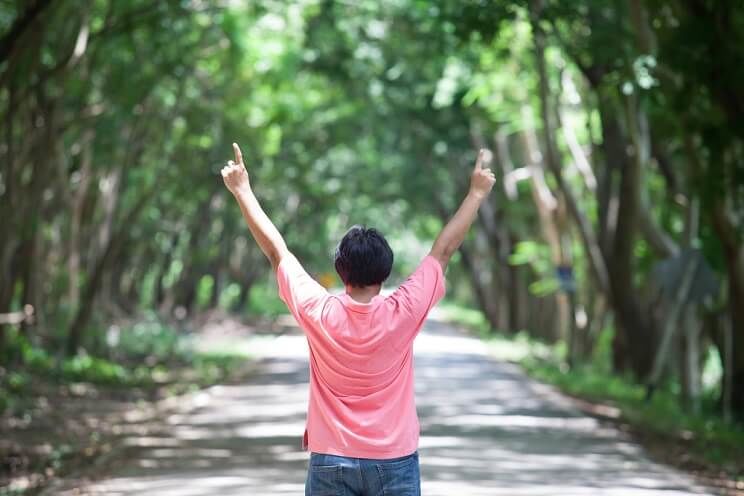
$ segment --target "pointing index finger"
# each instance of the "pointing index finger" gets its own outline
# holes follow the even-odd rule
[[[475,170],[479,170],[482,169],[482,163],[485,157],[485,149],[481,148],[478,153],[475,165]]]
[[[235,158],[236,163],[241,164],[243,163],[242,154],[240,149],[237,143],[233,143],[232,145],[233,147]]]
[[[493,158],[493,154],[490,149],[486,148],[484,148],[483,150],[482,148],[483,156],[483,161],[486,166],[489,166],[491,163]]]

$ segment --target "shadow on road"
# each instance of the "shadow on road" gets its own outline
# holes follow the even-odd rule
[[[574,410],[570,403],[549,388],[528,379],[517,367],[492,360],[482,342],[440,322],[429,321],[416,342],[415,354],[417,406],[422,429],[420,449],[423,494],[430,495],[620,495],[624,496],[705,494],[686,475],[647,460],[641,449],[622,433]],[[182,496],[303,494],[308,454],[299,449],[306,413],[308,371],[306,340],[295,331],[256,346],[258,374],[245,384],[214,387],[198,394],[156,426],[133,423],[122,426],[122,449],[111,467],[111,477],[89,487],[88,494]]]

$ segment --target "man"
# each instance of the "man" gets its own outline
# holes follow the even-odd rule
[[[490,161],[490,152],[481,149],[471,175],[469,192],[456,212],[437,237],[430,252],[404,283],[387,297],[380,295],[381,286],[391,272],[393,254],[384,237],[376,230],[353,226],[337,246],[334,265],[345,286],[345,293],[330,294],[308,274],[287,247],[281,235],[262,209],[253,193],[238,144],[233,144],[235,159],[221,170],[224,182],[237,201],[253,236],[275,271],[280,295],[306,335],[310,350],[310,396],[303,448],[311,451],[305,495],[343,494],[364,496],[421,494],[418,452],[419,426],[414,397],[413,342],[431,309],[445,294],[444,271],[452,255],[459,247],[495,181],[493,173],[482,165]]]

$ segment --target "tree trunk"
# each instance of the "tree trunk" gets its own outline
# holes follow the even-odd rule
[[[682,399],[685,408],[694,413],[699,413],[700,407],[700,398],[702,390],[701,377],[701,373],[702,369],[700,360],[701,356],[700,343],[700,323],[695,312],[695,308],[690,306],[685,310],[682,325],[683,329],[682,350],[681,359],[682,365],[681,369]]]
[[[543,137],[545,152],[545,161],[555,177],[569,212],[576,222],[585,248],[586,253],[591,262],[592,273],[601,291],[608,293],[609,285],[607,268],[600,247],[595,239],[589,222],[579,208],[573,193],[563,179],[562,169],[558,151],[554,138],[554,132],[556,128],[553,118],[556,114],[551,103],[551,94],[545,58],[546,36],[540,24],[540,18],[543,5],[543,0],[531,0],[530,5],[530,19],[533,32],[535,57],[538,74],[541,118],[543,122]],[[573,342],[573,337],[569,333],[575,331],[575,302],[563,297],[559,302],[564,314],[568,313],[569,326],[563,333],[569,343]],[[567,254],[560,250],[561,255],[558,261],[559,265],[565,265],[568,260]]]
[[[80,172],[80,179],[77,191],[73,195],[70,224],[70,232],[68,266],[68,303],[71,309],[76,309],[79,303],[80,287],[81,253],[80,249],[81,241],[81,230],[83,215],[83,210],[92,178],[91,167],[92,161],[93,131],[86,131],[82,139],[82,146]]]
[[[84,329],[88,326],[93,310],[95,299],[110,261],[122,247],[128,235],[129,227],[135,223],[144,208],[155,193],[159,185],[157,180],[139,199],[122,220],[119,229],[115,231],[106,244],[103,251],[97,259],[82,293],[80,304],[68,329],[67,334],[66,353],[70,356],[76,354],[81,343]]]
[[[152,303],[155,308],[160,308],[165,300],[165,292],[164,281],[172,262],[175,250],[179,237],[177,233],[171,235],[166,252],[163,256],[159,265],[158,272],[155,278],[155,288],[153,296],[154,301]]]
[[[610,290],[607,265],[591,225],[588,219],[579,207],[575,196],[565,181],[557,160],[548,159],[547,162],[565,199],[568,211],[576,222],[587,256],[590,261],[591,272],[600,291],[608,295]],[[549,89],[545,56],[545,34],[539,23],[539,18],[542,5],[542,0],[532,0],[530,4],[531,10],[531,22],[533,31],[535,50],[535,55],[539,79],[539,89],[541,105],[541,112],[544,122],[550,122]]]
[[[636,377],[642,378],[647,376],[652,367],[655,336],[652,332],[652,328],[641,307],[633,280],[633,250],[636,237],[639,215],[641,161],[639,155],[638,143],[634,143],[636,158],[628,160],[627,155],[623,154],[621,171],[617,225],[609,271],[613,304],[619,326],[624,336],[620,343],[629,353],[629,362]],[[634,105],[628,101],[628,122],[631,127],[635,125],[636,114]]]
[[[480,279],[480,272],[475,265],[472,253],[464,242],[460,247],[459,251],[461,256],[462,263],[471,279],[472,287],[475,294],[476,300],[484,315],[492,328],[497,329],[499,322],[498,307],[494,304],[496,300],[490,297],[488,290]]]
[[[722,243],[728,274],[729,315],[731,335],[731,385],[732,389],[729,394],[731,398],[731,407],[733,414],[740,418],[744,418],[744,249],[739,240],[732,222],[723,203],[719,200],[713,208],[712,214],[714,227]]]
[[[523,305],[523,292],[522,288],[524,285],[521,279],[521,271],[519,267],[510,263],[507,267],[509,280],[509,286],[510,290],[508,294],[509,302],[509,320],[508,329],[511,333],[515,333],[523,328],[523,321],[521,317]]]

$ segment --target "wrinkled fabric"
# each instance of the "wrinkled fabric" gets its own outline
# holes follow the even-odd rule
[[[415,406],[414,389],[413,342],[432,307],[445,295],[445,282],[442,267],[434,257],[427,255],[404,283],[388,296],[377,295],[368,303],[356,302],[347,293],[331,294],[308,274],[292,254],[281,259],[276,274],[279,294],[306,335],[310,353],[310,385],[308,409],[302,448],[313,452],[349,457],[385,459],[410,455],[418,449],[420,426]]]
[[[400,495],[421,496],[420,470],[419,455],[418,451],[404,457],[384,460],[346,457],[325,454],[311,453],[305,485],[305,496],[336,495],[350,495],[379,496]]]

